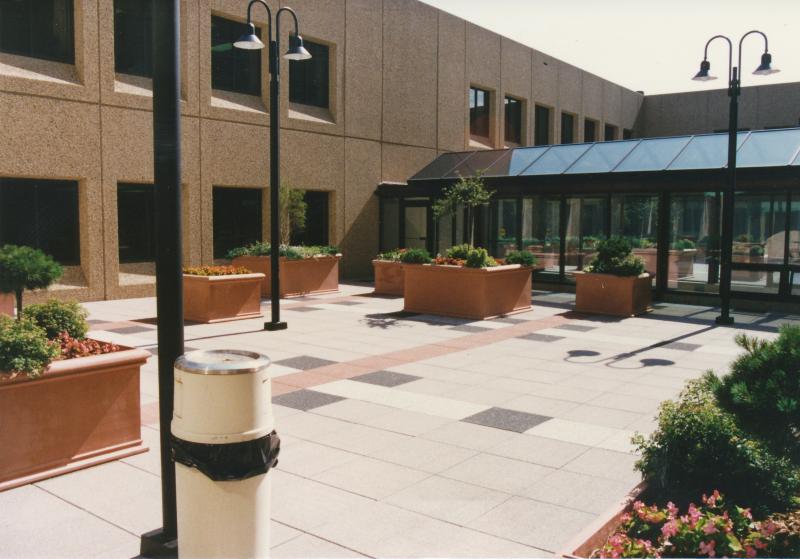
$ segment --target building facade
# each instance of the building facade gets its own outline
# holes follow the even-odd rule
[[[314,58],[305,62],[282,61],[282,175],[289,186],[307,191],[310,223],[298,241],[340,245],[344,254],[343,275],[354,279],[371,275],[370,260],[379,249],[377,184],[404,181],[444,152],[619,139],[644,134],[670,133],[661,119],[681,121],[668,112],[681,105],[660,95],[656,101],[415,0],[293,0],[301,31]],[[145,296],[154,294],[154,215],[149,2],[137,0],[41,0],[37,2],[0,1],[0,243],[29,244],[49,252],[65,265],[66,273],[56,292],[81,300]],[[181,77],[184,256],[186,265],[210,264],[232,247],[268,237],[268,79],[267,57],[231,48],[246,18],[247,0],[181,0]],[[253,15],[262,37],[267,34],[266,15],[256,7]]]

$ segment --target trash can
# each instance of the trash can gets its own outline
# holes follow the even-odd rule
[[[231,350],[191,351],[175,361],[174,412],[171,425],[172,437],[172,455],[176,465],[178,549],[180,558],[268,558],[270,549],[270,483],[269,469],[276,465],[281,443],[275,431],[271,403],[271,387],[267,371],[271,360],[259,353]]]

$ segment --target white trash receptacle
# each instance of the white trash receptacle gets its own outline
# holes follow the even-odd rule
[[[176,474],[178,549],[180,558],[268,558],[270,549],[270,479],[267,471],[276,464],[280,447],[271,407],[271,387],[267,370],[271,362],[266,356],[252,352],[232,350],[191,351],[175,361],[174,410],[171,426]]]

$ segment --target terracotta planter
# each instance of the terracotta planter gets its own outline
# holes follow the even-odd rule
[[[184,294],[184,318],[191,321],[209,323],[231,320],[255,318],[263,316],[260,306],[260,286],[264,276],[258,273],[221,276],[197,276],[184,274],[183,278]]]
[[[151,355],[143,350],[125,348],[120,352],[53,362],[41,377],[34,379],[23,376],[0,382],[0,449],[0,491],[147,451],[142,444],[140,428],[140,368]]]
[[[291,260],[280,257],[280,297],[300,296],[312,294],[339,292],[339,262],[341,255],[316,257],[299,260]],[[266,298],[271,296],[271,283],[270,256],[243,256],[232,259],[232,265],[245,267],[253,271],[264,274],[261,290],[261,296]]]
[[[605,274],[576,272],[576,303],[575,310],[582,313],[599,314],[626,317],[634,316],[646,312],[650,306],[651,300],[651,279],[648,273],[637,276],[620,276]]]
[[[404,311],[480,320],[527,310],[531,308],[531,268],[514,265],[508,265],[479,269],[455,266],[402,264],[405,277],[404,296],[405,300]]]
[[[13,317],[15,313],[15,298],[12,294],[0,293],[0,314],[5,314],[9,315]]]
[[[600,515],[588,526],[567,544],[564,550],[556,555],[557,557],[576,558],[590,558],[593,552],[603,546],[619,525],[622,517],[626,512],[630,512],[633,503],[647,487],[646,482],[641,482],[618,504],[610,508]]]
[[[685,250],[668,250],[668,281],[673,282],[693,274],[693,265],[698,251],[694,249],[689,249]],[[648,248],[646,249],[633,249],[632,253],[644,261],[645,270],[653,276],[656,276],[657,264],[657,248]]]
[[[541,267],[545,269],[555,268],[559,268],[559,253],[545,252],[533,252],[536,260],[537,267]]]
[[[372,260],[374,272],[374,294],[378,295],[399,296],[403,296],[404,292],[404,281],[403,266],[401,262],[381,260]]]
[[[765,276],[770,277],[770,273],[766,274],[762,271],[750,270],[732,270],[732,281],[751,282],[757,282]],[[766,257],[762,255],[738,254],[732,254],[732,262],[737,263],[758,264],[762,264],[766,263]]]

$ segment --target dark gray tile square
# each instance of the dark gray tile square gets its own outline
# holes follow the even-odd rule
[[[110,330],[115,333],[128,334],[135,334],[139,333],[155,331],[155,329],[142,326],[130,326],[126,327],[114,329]]]
[[[288,310],[298,312],[309,312],[323,310],[318,308],[310,306],[301,306],[299,307],[289,308],[285,309]]]
[[[351,378],[351,380],[388,387],[392,387],[400,385],[420,379],[421,377],[413,375],[389,371],[382,370],[370,373]]]
[[[665,348],[669,349],[687,351],[691,352],[701,347],[699,344],[694,344],[682,342],[673,342],[662,346]]]
[[[158,346],[147,348],[145,349],[150,352],[153,355],[158,355]],[[189,352],[198,350],[198,348],[190,347],[185,345],[184,350],[184,354]]]
[[[517,337],[523,339],[534,341],[543,342],[552,342],[564,339],[564,337],[544,334],[534,333],[530,333]]]
[[[345,306],[352,306],[365,304],[363,302],[353,301],[341,301],[332,303],[330,304],[333,304]]]
[[[476,333],[485,332],[491,330],[491,328],[469,325],[457,325],[459,326],[454,326],[448,329],[450,330],[468,333]]]
[[[497,407],[494,407],[461,420],[465,422],[521,433],[552,418],[550,417],[524,412],[505,409]]]
[[[560,329],[581,332],[585,332],[592,331],[598,327],[573,324],[563,324],[555,328]]]
[[[106,320],[91,319],[86,322],[90,325],[104,324],[108,322],[110,322]]]
[[[276,404],[304,411],[306,411],[346,399],[341,397],[311,390],[302,389],[296,391],[287,393],[273,397],[272,401]]]
[[[501,317],[490,320],[494,322],[510,324],[512,325],[525,323],[530,321],[524,319],[511,317]]]
[[[318,358],[311,356],[299,356],[285,359],[275,362],[275,364],[302,370],[307,370],[325,366],[337,363],[337,362],[329,360]]]

